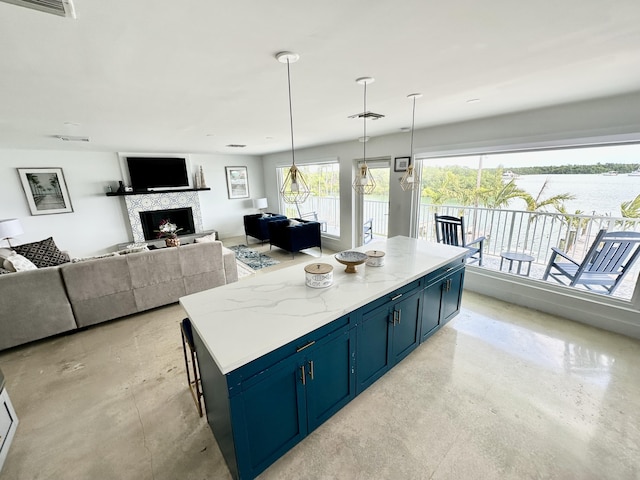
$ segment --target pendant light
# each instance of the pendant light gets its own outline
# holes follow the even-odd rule
[[[280,191],[282,198],[285,203],[294,204],[304,203],[310,194],[310,190],[301,172],[295,165],[295,153],[293,127],[292,104],[290,69],[290,64],[298,61],[299,55],[295,53],[285,51],[277,53],[275,57],[278,61],[287,65],[288,92],[290,121],[291,143],[292,164],[287,173]]]
[[[363,123],[364,134],[362,138],[363,148],[363,163],[360,165],[358,173],[355,178],[353,184],[353,188],[357,194],[368,194],[372,193],[376,186],[375,181],[370,171],[366,162],[366,144],[368,139],[366,129],[366,125],[367,107],[366,103],[367,95],[367,84],[374,82],[374,78],[370,77],[363,77],[356,79],[356,83],[364,85],[364,100]]]
[[[409,164],[406,171],[401,179],[401,186],[404,191],[409,191],[416,190],[421,186],[416,175],[413,163],[413,142],[414,136],[415,114],[415,103],[417,98],[421,98],[423,94],[417,93],[406,96],[413,100],[412,122],[411,129],[410,155],[409,160]]]

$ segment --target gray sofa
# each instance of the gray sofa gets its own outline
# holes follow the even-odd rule
[[[235,255],[218,241],[185,245],[177,248],[166,248],[65,264],[15,273],[0,275],[0,289],[3,299],[3,307],[0,311],[0,350],[12,347],[36,340],[176,302],[182,296],[237,281],[238,277]]]

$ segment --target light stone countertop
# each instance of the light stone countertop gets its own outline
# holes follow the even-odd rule
[[[346,274],[344,265],[338,263],[332,255],[324,255],[319,259],[183,297],[180,303],[222,373],[226,374],[290,342],[459,258],[467,253],[466,249],[399,236],[384,240],[377,240],[354,251],[383,250],[385,254],[383,267],[357,266],[357,274]],[[326,288],[311,288],[306,286],[304,266],[315,263],[327,263],[333,266],[333,285]]]

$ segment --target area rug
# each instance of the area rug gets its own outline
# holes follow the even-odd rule
[[[245,245],[229,246],[229,248],[234,251],[237,259],[254,270],[257,270],[278,264],[280,262],[266,255],[249,248]]]

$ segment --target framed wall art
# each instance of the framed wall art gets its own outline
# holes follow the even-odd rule
[[[409,164],[410,157],[395,157],[394,166],[394,172],[406,172]]]
[[[249,188],[247,167],[241,166],[237,167],[225,167],[228,193],[228,198],[232,199],[249,198]]]
[[[25,194],[32,215],[42,215],[74,212],[64,177],[62,168],[17,168],[18,172]]]

